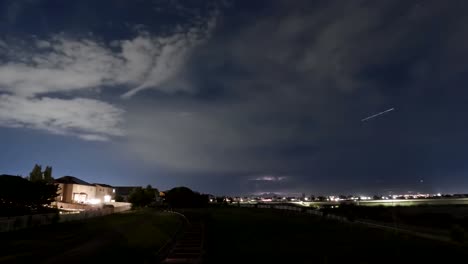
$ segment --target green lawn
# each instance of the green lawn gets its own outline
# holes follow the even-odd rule
[[[411,263],[464,263],[468,258],[467,248],[461,248],[451,244],[421,239],[401,234],[327,220],[315,216],[301,215],[280,211],[274,211],[266,209],[230,208],[211,209],[210,217],[207,226],[208,230],[207,239],[207,253],[206,258],[208,263]]]
[[[120,263],[124,262],[133,263],[142,263],[151,258],[158,249],[174,234],[181,224],[181,219],[175,215],[147,210],[106,216],[83,221],[78,221],[53,225],[7,233],[0,233],[0,263],[8,262],[35,263],[40,262],[57,263],[84,262],[93,263],[101,259],[105,260],[105,263]]]

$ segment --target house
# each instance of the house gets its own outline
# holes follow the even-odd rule
[[[75,177],[71,176],[65,176],[55,180],[54,183],[58,185],[59,189],[57,199],[58,202],[73,203],[98,204],[102,202],[111,202],[114,198],[115,194],[115,190],[112,186],[105,184],[92,184]]]
[[[61,202],[70,203],[87,203],[91,201],[94,201],[96,193],[96,189],[94,185],[72,176],[65,176],[55,180],[54,183],[58,185],[59,189],[57,199],[57,201]]]
[[[112,186],[105,184],[98,183],[94,183],[94,185],[96,188],[96,193],[95,198],[98,199],[103,202],[110,202],[115,199],[115,190]]]

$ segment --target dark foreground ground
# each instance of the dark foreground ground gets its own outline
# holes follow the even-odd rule
[[[0,233],[0,263],[143,263],[152,259],[157,251],[176,232],[182,220],[176,215],[146,210],[128,213],[111,215],[84,221],[78,221],[53,225],[7,233]]]
[[[453,263],[465,263],[468,259],[468,248],[463,248],[453,244],[417,238],[391,231],[386,231],[353,224],[340,223],[313,216],[303,215],[267,209],[229,208],[212,209],[207,221],[207,250],[206,259],[207,263]]]
[[[205,263],[393,263],[465,263],[468,258],[468,249],[455,244],[423,239],[391,231],[370,228],[362,225],[337,222],[319,217],[269,209],[254,209],[229,207],[185,211],[188,218],[202,222],[205,228]],[[88,220],[48,226],[8,233],[0,233],[0,263],[155,263],[155,253],[181,226],[182,220],[178,215],[147,210],[113,215]]]

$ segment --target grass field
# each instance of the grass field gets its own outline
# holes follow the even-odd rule
[[[172,214],[160,213],[154,211],[147,210],[106,216],[83,221],[78,221],[53,225],[7,233],[0,233],[0,263],[8,262],[15,263],[75,263],[82,262],[93,263],[98,262],[111,263],[142,263],[151,258],[158,249],[175,233],[181,222],[180,218]]]
[[[367,228],[363,226],[340,223],[316,217],[266,209],[230,208],[211,209],[208,223],[207,250],[206,258],[208,263],[411,263],[450,263],[468,259],[467,248],[463,248],[450,244],[429,240],[421,239],[393,232]]]

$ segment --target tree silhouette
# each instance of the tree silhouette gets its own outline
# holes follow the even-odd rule
[[[148,206],[155,202],[158,195],[158,190],[154,188],[150,185],[149,185],[144,189],[140,187],[136,188],[135,188],[130,192],[128,200],[131,204],[132,203],[133,207],[143,207]]]
[[[36,164],[35,165],[32,171],[30,172],[29,179],[31,182],[35,182],[43,180],[43,178],[42,169],[40,165]]]
[[[53,201],[57,195],[58,188],[59,187],[53,184],[49,184],[44,181],[29,181],[19,176],[1,175],[0,178],[0,215],[9,216],[28,214],[35,213],[39,213],[50,210],[47,206]]]
[[[194,192],[190,189],[186,187],[177,187],[170,190],[166,193],[166,202],[172,207],[177,208],[181,208],[204,207],[208,205],[209,199],[208,195],[201,194]]]
[[[51,166],[47,166],[44,171],[43,174],[43,180],[49,183],[52,183],[53,181],[52,172],[52,168]]]

